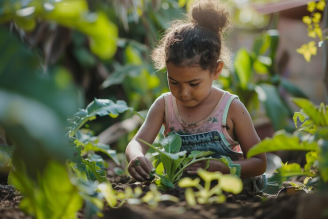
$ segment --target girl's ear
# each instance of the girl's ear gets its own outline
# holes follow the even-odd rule
[[[218,64],[215,70],[214,71],[214,80],[217,80],[219,77],[223,68],[224,64],[222,61],[218,61]]]

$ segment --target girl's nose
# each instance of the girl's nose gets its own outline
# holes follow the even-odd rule
[[[181,89],[180,91],[180,95],[183,99],[187,99],[190,94],[190,91],[187,89]]]

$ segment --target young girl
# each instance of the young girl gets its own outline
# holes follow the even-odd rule
[[[187,21],[179,20],[174,22],[153,52],[152,57],[156,68],[161,69],[166,67],[169,86],[171,92],[163,94],[157,98],[151,107],[144,123],[126,149],[126,155],[129,163],[128,170],[131,176],[140,182],[149,178],[149,174],[153,167],[149,159],[144,156],[149,147],[137,140],[141,139],[152,144],[162,125],[164,125],[164,137],[173,132],[180,134],[182,141],[181,150],[191,151],[198,150],[216,152],[212,157],[220,158],[222,154],[228,156],[236,163],[241,165],[241,176],[246,184],[251,184],[254,191],[263,189],[265,184],[265,177],[259,176],[266,171],[266,155],[262,154],[246,159],[246,155],[249,149],[260,141],[252,122],[250,115],[245,107],[236,96],[212,86],[212,82],[218,79],[224,65],[223,61],[225,52],[221,36],[223,31],[228,24],[228,13],[213,1],[205,0],[198,0],[191,6]],[[229,173],[229,169],[222,163],[217,161],[211,161],[207,171],[219,171],[223,173]],[[204,168],[207,162],[197,162],[186,170],[188,174],[196,174],[198,168]]]

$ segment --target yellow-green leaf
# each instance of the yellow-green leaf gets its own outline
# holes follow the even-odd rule
[[[197,204],[196,201],[193,189],[191,188],[187,188],[185,192],[185,196],[187,203],[191,206],[195,206]]]
[[[226,174],[221,177],[220,182],[219,182],[222,189],[223,190],[227,192],[231,192],[232,193],[237,194],[241,192],[243,188],[243,184],[241,179],[240,178],[233,175],[227,174]]]

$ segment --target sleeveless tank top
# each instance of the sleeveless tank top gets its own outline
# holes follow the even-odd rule
[[[223,145],[228,148],[232,151],[242,155],[242,151],[238,142],[233,140],[227,131],[226,127],[226,123],[228,111],[231,103],[233,99],[238,98],[236,95],[233,95],[228,92],[225,92],[212,112],[203,120],[193,124],[188,124],[184,122],[179,114],[175,98],[170,92],[162,94],[165,104],[165,119],[164,126],[165,128],[163,133],[165,137],[172,132],[177,133],[181,135],[190,135],[210,132],[217,131],[221,137]]]

